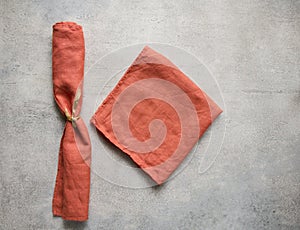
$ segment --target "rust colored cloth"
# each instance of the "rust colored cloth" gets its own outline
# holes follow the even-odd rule
[[[90,168],[91,148],[90,141],[87,129],[83,121],[79,115],[82,102],[82,92],[84,69],[84,64],[85,48],[82,27],[72,22],[60,22],[53,25],[53,42],[52,57],[53,79],[53,89],[55,100],[60,110],[66,117],[66,123],[60,145],[58,168],[53,198],[52,207],[53,215],[60,216],[65,220],[84,221],[88,219],[89,196],[90,190]]]
[[[203,91],[171,62],[163,56],[150,48],[146,46],[126,72],[117,85],[107,97],[97,110],[91,119],[91,121],[96,127],[102,133],[115,145],[131,157],[132,160],[143,170],[158,184],[162,184],[180,164],[206,130],[222,111]]]

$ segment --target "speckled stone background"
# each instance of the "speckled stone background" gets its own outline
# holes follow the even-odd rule
[[[254,0],[228,1],[188,0],[184,1],[158,0],[149,1],[125,0],[114,1],[104,0],[71,1],[1,0],[1,39],[0,65],[1,121],[1,168],[1,206],[0,229],[286,229],[300,229],[300,47],[300,0]],[[136,43],[153,42],[165,43],[182,48],[203,60],[219,82],[227,109],[226,121],[227,129],[225,138],[220,154],[212,168],[199,176],[197,158],[178,176],[160,188],[130,189],[111,184],[92,174],[90,218],[86,223],[69,222],[51,216],[51,202],[57,166],[58,149],[64,122],[55,105],[52,95],[51,66],[51,48],[52,26],[56,21],[73,20],[83,26],[86,40],[86,68],[90,67],[98,58],[114,50]]]

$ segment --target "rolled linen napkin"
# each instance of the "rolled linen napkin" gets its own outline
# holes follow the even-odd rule
[[[53,215],[62,217],[67,220],[84,221],[88,219],[89,196],[90,190],[90,170],[91,148],[90,141],[87,129],[79,114],[82,102],[82,94],[84,70],[84,64],[85,48],[82,27],[73,22],[60,22],[53,25],[53,41],[52,58],[53,80],[53,90],[55,100],[60,110],[66,118],[66,123],[60,145],[58,167],[52,206]]]

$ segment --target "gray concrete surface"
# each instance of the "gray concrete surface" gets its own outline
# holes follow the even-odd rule
[[[142,1],[113,1],[105,0],[71,1],[1,0],[1,41],[1,76],[0,80],[1,106],[1,139],[1,206],[0,229],[286,229],[300,229],[300,71],[300,0],[272,0],[210,1],[206,0],[168,1],[164,0]],[[57,110],[52,95],[51,66],[51,46],[52,26],[56,21],[74,20],[84,27],[86,44],[86,68],[90,67],[98,58],[116,49],[136,43],[156,42],[174,45],[190,52],[204,61],[219,82],[227,108],[226,122],[227,126],[226,136],[220,154],[212,168],[204,174],[198,174],[199,161],[196,157],[183,172],[160,188],[130,189],[111,184],[92,174],[90,218],[86,223],[67,222],[51,216],[51,202],[57,165],[58,149],[64,122]]]

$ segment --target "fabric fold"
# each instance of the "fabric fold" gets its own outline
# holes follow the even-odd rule
[[[89,198],[90,190],[90,171],[91,149],[90,139],[84,122],[80,117],[80,111],[82,103],[82,94],[84,70],[84,65],[85,49],[83,32],[81,26],[73,22],[60,22],[53,25],[52,58],[53,80],[53,91],[55,100],[60,110],[64,115],[66,119],[66,123],[61,141],[59,152],[58,168],[52,204],[52,211],[54,216],[61,216],[64,220],[84,221],[88,219]]]

